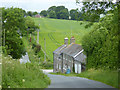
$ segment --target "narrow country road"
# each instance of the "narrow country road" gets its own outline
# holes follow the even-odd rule
[[[51,70],[43,70],[44,73],[48,75],[49,78],[50,76],[51,81],[51,85],[48,86],[48,88],[113,88],[113,87],[102,83],[97,81],[91,80],[85,78],[77,77],[69,77],[61,75],[53,75],[48,73],[53,71]]]

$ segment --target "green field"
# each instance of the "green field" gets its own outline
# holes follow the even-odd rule
[[[75,40],[76,44],[81,44],[82,37],[92,29],[92,27],[90,28],[85,29],[84,27],[87,23],[87,22],[80,21],[66,20],[53,19],[47,18],[34,18],[34,20],[37,26],[38,25],[40,24],[40,31],[39,38],[39,42],[42,47],[43,50],[45,50],[44,45],[44,37],[46,40],[46,54],[47,54],[49,59],[53,62],[53,51],[57,49],[60,46],[64,44],[64,38],[67,37],[69,38],[69,44],[70,42],[70,37],[74,36],[76,40],[76,42]],[[81,22],[84,24],[80,25]],[[37,39],[37,35],[35,38]],[[36,31],[35,33],[37,33]]]

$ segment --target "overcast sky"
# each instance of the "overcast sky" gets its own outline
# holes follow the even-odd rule
[[[40,12],[42,10],[47,10],[49,7],[54,6],[58,6],[62,5],[69,9],[69,10],[78,8],[80,6],[76,5],[76,0],[0,0],[0,2],[2,5],[0,6],[5,7],[9,7],[13,6],[14,7],[18,7],[23,9],[27,11],[35,11]]]

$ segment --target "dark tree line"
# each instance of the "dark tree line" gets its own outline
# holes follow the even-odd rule
[[[40,15],[45,16],[46,18],[46,16],[50,18],[61,19],[66,19],[69,20],[67,19],[76,20],[83,20],[82,17],[82,13],[76,9],[73,9],[69,11],[67,10],[69,9],[65,8],[65,6],[52,6],[47,9],[49,10],[45,10],[41,11]]]
[[[26,11],[28,12],[24,11],[24,16],[28,16],[33,17],[38,14],[39,15],[50,18],[59,19],[64,19],[69,20],[67,19],[75,20],[79,21],[77,20],[83,20],[83,17],[81,12],[77,9],[71,9],[69,12],[67,8],[64,7],[66,6],[52,6],[47,9],[49,10],[42,10],[40,13],[38,12]]]

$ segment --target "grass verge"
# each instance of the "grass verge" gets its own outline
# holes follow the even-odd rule
[[[47,88],[47,87],[50,83],[50,79],[41,71],[39,66],[37,65],[31,64],[33,63],[20,64],[20,62],[18,60],[10,58],[11,57],[4,57],[3,55],[2,60],[2,88]]]

